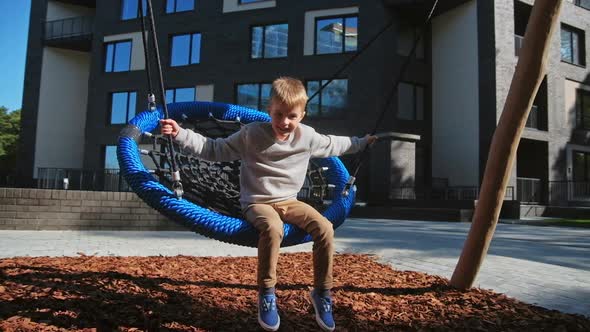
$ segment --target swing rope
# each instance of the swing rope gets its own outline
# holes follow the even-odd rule
[[[414,57],[418,44],[431,20],[439,0],[435,0],[421,28],[415,38],[410,52],[403,63],[395,80],[387,96],[383,107],[370,134],[375,135],[393,99],[396,95],[399,85],[406,72],[412,58]],[[311,100],[317,96],[358,58],[362,54],[396,22],[393,18],[375,34],[369,40],[361,49],[343,63],[340,67],[325,83],[321,84],[317,91],[309,97],[306,106]],[[163,77],[158,44],[151,0],[146,0],[147,10],[155,52],[160,88],[160,95],[163,102],[163,110],[165,118],[169,118],[167,106],[165,98]],[[172,138],[169,134],[167,138],[168,152],[171,154],[169,160],[171,168],[174,192],[178,198],[182,197],[183,192],[180,174],[177,167],[172,140]],[[353,172],[350,176],[342,192],[342,196],[348,196],[364,160],[368,157],[369,146],[366,146],[361,153],[357,153],[354,163]],[[142,37],[144,44],[144,55],[146,59],[146,63],[148,83],[152,92],[151,77],[148,63],[149,57],[148,49],[145,37],[145,21],[141,12]],[[143,1],[139,1],[140,11],[142,11],[143,5]]]
[[[139,1],[138,12],[139,17],[140,15],[141,24],[142,38],[144,53],[145,64],[147,77],[148,87],[147,102],[149,110],[154,111],[156,110],[156,101],[152,83],[150,64],[150,59],[149,50],[147,42],[146,30],[146,26],[144,14],[143,1]]]

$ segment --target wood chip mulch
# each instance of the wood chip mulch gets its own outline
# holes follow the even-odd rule
[[[81,255],[77,257],[24,257],[0,259],[0,331],[260,331],[257,321],[256,257],[97,257]],[[334,313],[338,331],[590,331],[590,319],[584,316],[567,314],[526,304],[491,291],[478,289],[459,291],[450,287],[446,278],[415,272],[395,270],[366,255],[338,254],[335,258]],[[312,281],[311,253],[281,254],[278,267],[279,281],[277,292],[282,331],[318,331],[307,294]]]

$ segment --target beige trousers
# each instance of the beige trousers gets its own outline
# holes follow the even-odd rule
[[[311,206],[295,199],[275,203],[263,204],[251,204],[244,211],[245,218],[259,231],[258,252],[258,271],[257,280],[259,288],[266,288],[275,287],[277,280],[276,271],[280,245],[283,238],[283,221],[296,226],[311,235],[314,242],[313,249],[314,287],[321,289],[332,289],[333,275],[334,232],[332,223]]]

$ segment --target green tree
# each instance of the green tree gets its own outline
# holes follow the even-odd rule
[[[21,110],[9,111],[5,106],[0,106],[0,172],[13,172],[16,168],[16,161],[18,145],[18,141],[20,132],[20,120]]]

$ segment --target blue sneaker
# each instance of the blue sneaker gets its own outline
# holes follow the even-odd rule
[[[279,327],[280,323],[280,316],[279,318],[276,302],[276,297],[274,293],[268,294],[264,294],[260,293],[258,299],[258,321],[262,328],[267,331],[277,331]]]
[[[332,298],[329,296],[323,297],[316,293],[315,289],[310,292],[310,297],[315,311],[315,315],[316,321],[321,328],[325,331],[333,331],[335,328],[335,323],[333,319],[332,310]]]

